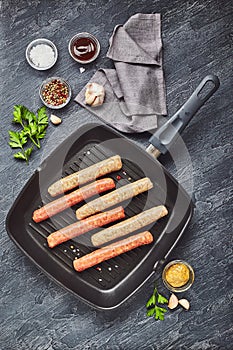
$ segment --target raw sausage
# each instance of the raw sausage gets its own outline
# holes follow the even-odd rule
[[[73,266],[76,271],[80,272],[95,265],[112,258],[131,250],[143,245],[149,244],[153,242],[153,237],[149,230],[141,233],[134,235],[125,239],[96,250],[80,258],[73,261]]]
[[[102,245],[110,241],[130,233],[142,228],[156,221],[169,213],[164,205],[159,205],[161,206],[154,207],[143,212],[130,218],[94,234],[91,239],[93,245],[98,246]]]
[[[153,184],[149,178],[145,177],[145,178],[139,180],[124,186],[112,192],[94,200],[84,205],[76,211],[76,217],[80,220],[84,218],[106,209],[117,204],[135,196],[152,188]]]
[[[76,211],[76,217],[81,220],[87,217],[103,210],[126,200],[135,196],[152,188],[153,185],[149,178],[145,177],[145,178],[139,180],[124,186],[112,192],[94,200],[83,206]]]
[[[57,195],[68,191],[78,186],[96,179],[100,177],[110,173],[118,170],[122,168],[122,164],[120,156],[116,154],[116,156],[111,157],[95,164],[65,177],[52,184],[48,189],[49,194],[53,197]]]
[[[80,272],[95,265],[112,258],[131,250],[143,245],[150,244],[153,240],[153,235],[148,231],[143,232],[119,241],[117,242],[96,250],[80,258],[73,261],[73,266],[76,271]]]
[[[54,232],[47,237],[47,241],[50,248],[52,248],[59,244],[69,240],[93,229],[99,227],[103,226],[111,222],[121,219],[125,217],[124,209],[122,207],[118,207],[106,212],[98,214],[86,219],[79,222],[76,222],[59,230]]]
[[[85,186],[70,193],[53,201],[38,209],[33,212],[33,220],[38,223],[76,204],[96,194],[115,188],[115,182],[110,178],[106,178],[104,179],[98,180]]]
[[[106,212],[98,214],[84,220],[75,223],[65,227],[51,234],[47,237],[47,241],[50,248],[52,248],[61,243],[78,236],[95,228],[103,226],[111,222],[121,219],[125,217],[124,209],[122,207],[118,207]]]
[[[164,205],[159,205],[161,206],[154,207],[143,212],[130,218],[94,234],[91,239],[93,245],[98,246],[102,245],[110,241],[120,237],[128,234],[144,227],[158,220],[169,213]]]

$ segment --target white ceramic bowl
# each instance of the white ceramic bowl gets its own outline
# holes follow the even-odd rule
[[[47,39],[43,38],[33,40],[27,47],[25,53],[27,61],[31,67],[32,67],[37,70],[46,70],[51,68],[56,63],[58,56],[58,52],[56,47],[54,43],[51,41]],[[47,45],[53,50],[54,54],[54,61],[53,59],[52,63],[48,63],[48,65],[44,66],[39,66],[34,63],[31,58],[30,55],[31,50],[38,45],[42,45],[41,44]]]

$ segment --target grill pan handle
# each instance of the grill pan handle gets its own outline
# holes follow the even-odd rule
[[[148,147],[147,151],[157,157],[161,153],[165,154],[169,149],[169,148],[188,124],[192,118],[195,114],[200,108],[214,93],[218,88],[220,84],[218,77],[215,75],[207,75],[201,82],[187,101],[163,126],[159,128],[149,140],[151,145]]]

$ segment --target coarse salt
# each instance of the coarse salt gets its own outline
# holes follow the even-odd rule
[[[43,68],[51,66],[54,63],[55,59],[55,55],[54,51],[49,45],[45,44],[38,44],[32,48],[29,54],[30,58],[32,62],[35,66]]]

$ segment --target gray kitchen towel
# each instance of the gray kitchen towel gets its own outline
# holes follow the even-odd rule
[[[92,107],[85,104],[85,86],[74,100],[95,114],[109,124],[121,131],[129,133],[148,131],[157,127],[157,115],[167,115],[166,106],[166,100],[165,87],[162,64],[161,18],[160,14],[142,14],[140,13],[133,16],[123,25],[116,26],[110,41],[110,46],[106,56],[114,61],[115,69],[101,69],[96,72],[89,82],[95,82],[104,86],[106,94],[104,102],[102,106]]]

